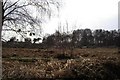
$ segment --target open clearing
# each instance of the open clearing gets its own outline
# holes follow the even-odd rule
[[[117,48],[94,48],[76,49],[72,50],[66,49],[34,49],[16,48],[3,48],[2,54],[3,60],[2,64],[3,66],[3,79],[25,79],[23,80],[30,79],[38,79],[38,78],[42,80],[43,78],[46,79],[52,78],[57,79],[57,78],[62,79],[67,78],[71,78],[83,80],[120,80],[120,55]]]

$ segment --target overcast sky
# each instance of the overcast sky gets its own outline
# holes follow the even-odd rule
[[[105,29],[107,30],[118,29],[118,3],[120,0],[62,0],[64,1],[64,5],[63,6],[60,10],[59,16],[56,16],[53,18],[47,23],[43,25],[44,34],[45,33],[53,33],[58,29],[58,25],[60,25],[60,22],[63,27],[67,21],[69,26],[69,31],[71,31],[73,29],[89,28],[94,30],[95,29]],[[76,27],[72,27],[74,26],[76,25]]]
[[[60,7],[59,15],[54,16],[51,20],[46,23],[42,25],[43,33],[42,37],[43,36],[47,33],[50,34],[54,33],[57,29],[58,31],[58,25],[60,25],[60,23],[63,27],[64,26],[66,25],[66,21],[67,23],[68,21],[69,31],[76,29],[82,29],[89,28],[93,30],[98,29],[102,29],[109,30],[118,29],[118,3],[120,0],[63,0],[63,5],[61,9]],[[2,35],[7,35],[3,37],[5,37],[5,39],[9,39],[9,37],[12,37],[8,35],[13,33],[6,32],[8,33]],[[64,27],[65,32],[66,31],[66,27]]]

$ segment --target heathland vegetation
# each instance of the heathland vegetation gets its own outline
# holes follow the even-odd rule
[[[8,79],[20,80],[22,79],[26,80],[27,79],[38,79],[43,80],[43,79],[47,80],[52,79],[72,79],[79,80],[77,79],[84,80],[119,80],[120,78],[120,63],[119,42],[119,31],[114,30],[110,31],[103,30],[101,29],[93,31],[89,29],[81,29],[77,30],[74,30],[72,34],[62,33],[61,34],[58,30],[53,34],[44,37],[42,43],[35,43],[37,42],[31,43],[31,39],[26,39],[25,42],[20,42],[15,39],[17,38],[12,38],[8,41],[7,42],[3,42],[3,56],[2,54],[3,62],[2,61],[3,66],[2,68],[3,70],[3,79],[7,80]]]

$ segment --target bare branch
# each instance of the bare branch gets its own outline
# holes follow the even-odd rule
[[[10,12],[9,10],[9,14],[8,12],[4,17],[6,17],[17,9],[20,8],[27,6],[29,5],[27,4],[28,5],[24,5],[16,7],[14,7]]]
[[[17,29],[17,27],[22,26],[22,28],[25,27],[23,28],[27,27],[31,27],[35,29],[35,28],[40,27],[41,27],[41,23],[46,19],[46,15],[48,19],[49,17],[50,19],[53,10],[52,11],[53,5],[56,7],[57,7],[57,2],[59,1],[49,0],[34,0],[26,1],[18,0],[14,2],[11,1],[13,0],[6,0],[3,5],[3,23],[10,26],[12,25],[13,28]],[[34,14],[31,10],[32,8],[34,12],[35,11],[34,8],[36,9],[36,14],[39,14],[36,16],[34,16]],[[26,26],[29,25],[31,26]],[[14,29],[13,31],[15,31]]]
[[[4,10],[6,10],[12,7],[17,4],[20,0],[19,0],[15,2],[11,5],[5,8]]]
[[[3,4],[4,8],[8,0],[6,0]]]

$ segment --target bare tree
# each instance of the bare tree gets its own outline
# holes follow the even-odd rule
[[[12,30],[12,31],[21,32],[23,32],[21,31],[27,28],[25,27],[28,27],[34,30],[35,29],[37,28],[35,27],[41,27],[41,23],[45,21],[46,18],[51,18],[52,14],[52,13],[54,10],[58,10],[60,5],[60,0],[2,0],[4,1],[0,3],[0,5],[2,9],[2,26],[6,27]]]

